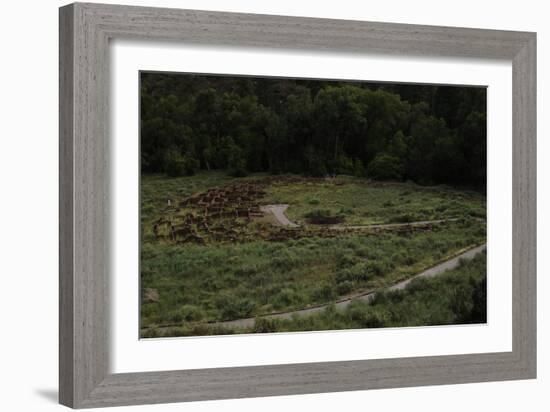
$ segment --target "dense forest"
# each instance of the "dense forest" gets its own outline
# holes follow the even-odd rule
[[[234,176],[243,176],[252,172],[293,173],[315,176],[346,174],[382,180],[411,180],[420,184],[445,184],[486,190],[486,89],[479,87],[462,87],[339,81],[330,81],[156,73],[142,72],[140,81],[141,95],[141,167],[143,173],[164,173],[170,176],[190,175],[199,170],[224,169]]]

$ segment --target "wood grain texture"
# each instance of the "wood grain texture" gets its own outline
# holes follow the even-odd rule
[[[532,36],[519,51],[513,60],[513,300],[513,352],[518,352],[523,362],[524,367],[530,370],[532,375],[536,376],[536,182],[536,37]]]
[[[188,43],[302,49],[328,50],[332,52],[359,52],[440,56],[512,59],[531,33],[519,32],[412,25],[312,18],[234,13],[93,4],[80,4],[87,12],[88,18],[96,21],[99,29],[105,31],[109,37],[154,40],[167,40],[184,41]]]
[[[535,262],[536,240],[535,157],[536,117],[536,38],[534,33],[320,19],[75,3],[60,9],[60,403],[75,408],[293,394],[533,378],[536,374],[536,281]],[[109,248],[108,178],[109,174],[108,97],[109,40],[116,38],[301,50],[325,50],[333,52],[401,54],[440,57],[506,59],[513,63],[513,168],[513,351],[501,353],[336,362],[124,374],[109,374],[108,344]]]
[[[74,88],[73,75],[73,46],[74,21],[71,7],[61,10],[59,18],[60,38],[59,51],[60,70],[59,77],[59,123],[60,133],[59,156],[59,256],[59,355],[59,401],[64,404],[73,404],[73,389],[74,375],[73,360],[74,356],[73,345],[74,334],[73,321],[73,273],[74,269],[72,252],[73,248],[73,194],[74,178],[73,169],[73,119],[74,107],[73,92]]]
[[[60,265],[61,286],[60,331],[61,375],[68,374],[72,382],[63,382],[65,387],[60,387],[60,400],[65,404],[78,406],[106,376],[107,365],[107,319],[106,315],[107,293],[107,255],[106,198],[108,194],[106,160],[107,150],[107,100],[108,92],[106,64],[107,50],[107,39],[95,30],[95,23],[86,18],[84,8],[74,5],[60,9],[60,16],[62,41],[62,76],[60,84],[61,94],[61,161],[64,186],[60,192],[64,206],[61,211],[60,224],[62,241]],[[65,94],[71,96],[67,102]]]

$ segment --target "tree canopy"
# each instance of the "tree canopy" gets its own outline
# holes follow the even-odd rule
[[[144,173],[165,173],[171,176],[191,174],[200,169],[225,169],[234,176],[242,176],[250,172],[291,173],[320,176],[328,174],[348,174],[384,180],[412,180],[421,184],[447,184],[484,190],[486,186],[486,88],[357,82],[154,73],[142,72],[141,77],[141,166]]]

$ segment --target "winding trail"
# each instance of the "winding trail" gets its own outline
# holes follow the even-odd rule
[[[333,225],[329,226],[329,229],[336,230],[359,229],[388,229],[404,227],[420,227],[433,224],[440,224],[450,222],[455,222],[461,219],[458,218],[451,218],[447,219],[427,220],[422,221],[418,221],[402,223],[385,223],[381,224],[361,225]]]
[[[482,252],[486,251],[486,244],[485,244],[471,248],[464,252],[450,259],[428,269],[406,280],[400,282],[388,288],[388,290],[401,290],[406,288],[410,282],[419,277],[424,277],[429,278],[434,277],[447,271],[455,268],[459,266],[461,260],[470,260]]]
[[[416,278],[425,277],[429,278],[434,277],[459,266],[461,260],[470,260],[487,249],[485,244],[471,248],[455,256],[412,277],[387,288],[388,291],[405,289],[410,282]],[[338,309],[344,309],[354,300],[372,301],[376,294],[375,290],[352,295],[332,303],[326,304],[304,309],[287,312],[261,316],[259,318],[270,319],[290,319],[294,315],[302,316],[317,313],[322,311],[332,304]],[[244,328],[254,326],[256,317],[239,319],[228,321],[208,323],[211,325],[239,327]]]
[[[390,286],[386,290],[404,290],[410,282],[417,278],[424,277],[429,278],[434,277],[459,266],[461,260],[470,260],[479,254],[486,250],[486,244],[470,248],[441,263],[423,271],[416,275]],[[301,316],[314,314],[322,311],[332,304],[338,309],[345,309],[354,300],[370,301],[376,296],[376,291],[367,291],[348,296],[335,302],[299,310],[260,316],[257,318],[272,319],[289,319],[296,315]],[[206,323],[209,325],[216,326],[224,326],[245,328],[254,326],[256,317],[250,317],[248,318],[239,319],[228,321]],[[168,328],[175,325],[158,326],[159,329]]]
[[[459,218],[450,218],[446,219],[441,219],[399,223],[389,223],[365,225],[330,225],[326,227],[331,230],[360,230],[364,229],[368,230],[373,229],[394,229],[405,227],[413,228],[416,227],[421,227],[434,224],[440,224],[459,221]],[[299,225],[289,220],[285,213],[286,209],[290,206],[287,204],[272,204],[259,207],[265,213],[272,214],[275,218],[282,226],[295,227],[299,227]],[[483,219],[477,218],[481,222],[485,222]]]

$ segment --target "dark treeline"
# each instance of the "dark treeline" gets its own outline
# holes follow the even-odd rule
[[[349,174],[377,179],[412,180],[421,184],[441,183],[485,189],[486,182],[486,88],[307,80],[150,73],[141,73],[141,163],[143,172],[162,173],[175,176],[194,173],[198,169],[225,169],[237,177],[251,172],[296,173],[319,176],[330,174]]]

